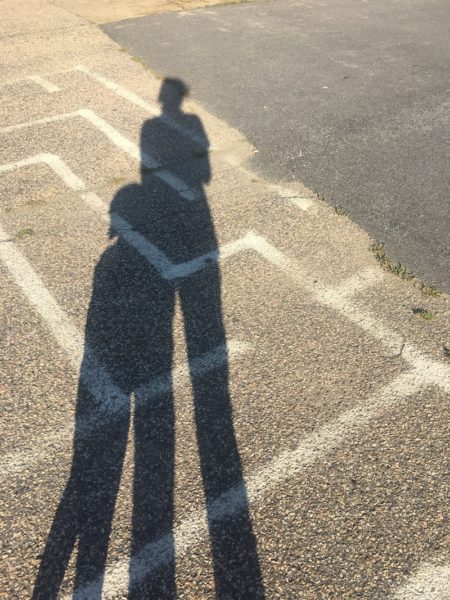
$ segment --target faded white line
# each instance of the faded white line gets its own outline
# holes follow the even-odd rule
[[[393,355],[397,355],[417,370],[421,372],[421,376],[428,385],[436,385],[450,394],[450,366],[446,363],[431,358],[422,352],[413,345],[405,341],[403,336],[383,324],[380,320],[357,306],[351,300],[341,293],[342,285],[335,288],[327,287],[314,280],[303,271],[296,261],[288,257],[262,237],[250,231],[246,237],[246,244],[275,266],[284,272],[288,277],[308,291],[323,305],[329,307],[345,317],[374,338],[381,342]]]
[[[369,267],[345,280],[341,285],[334,288],[334,293],[338,296],[349,298],[381,282],[386,276],[379,267]]]
[[[284,452],[246,479],[246,483],[241,481],[211,503],[207,515],[205,510],[194,510],[173,532],[169,532],[158,540],[145,546],[141,552],[127,560],[121,560],[106,570],[105,574],[86,585],[75,590],[73,597],[79,600],[89,600],[103,587],[102,598],[117,597],[127,592],[130,579],[130,588],[135,587],[147,577],[155,573],[173,560],[173,548],[177,557],[184,555],[189,549],[198,544],[208,536],[207,518],[213,521],[219,522],[238,513],[245,507],[247,496],[251,503],[255,503],[272,490],[306,470],[317,462],[333,452],[352,436],[357,435],[376,418],[381,416],[421,389],[425,383],[417,371],[411,371],[401,375],[371,397],[306,437],[295,450]]]
[[[268,261],[283,271],[292,280],[306,289],[322,304],[331,308],[344,315],[351,321],[380,341],[393,352],[399,352],[404,341],[402,336],[386,327],[377,319],[358,309],[348,300],[332,288],[322,286],[319,282],[313,283],[296,262],[288,257],[268,242],[265,238],[254,233],[249,233],[247,239],[252,248],[260,254]]]
[[[136,94],[118,84],[83,65],[77,65],[74,70],[84,73],[90,78],[116,94],[139,107],[154,116],[160,116],[161,110],[157,104],[148,102]]]
[[[153,175],[166,183],[176,191],[180,196],[189,201],[193,201],[196,197],[195,193],[186,182],[174,174],[165,169],[158,171],[162,166],[157,160],[145,152],[141,152],[137,144],[127,138],[93,111],[89,109],[81,109],[77,111],[21,123],[1,128],[0,133],[7,133],[35,126],[45,125],[51,123],[78,117],[82,117],[105,135],[114,145],[122,150],[149,169],[154,172]]]
[[[85,188],[84,182],[69,168],[65,162],[60,159],[57,155],[49,153],[42,153],[22,160],[0,165],[0,173],[11,171],[30,166],[34,166],[40,164],[45,164],[51,168],[63,181],[70,188],[75,191],[79,191]]]
[[[81,197],[91,209],[97,213],[104,222],[110,223],[114,230],[120,235],[144,257],[152,266],[156,268],[162,277],[169,280],[186,277],[200,270],[210,263],[224,260],[248,248],[247,235],[240,239],[221,245],[219,249],[209,252],[194,259],[177,264],[170,261],[166,254],[140,234],[134,230],[128,222],[115,212],[109,213],[107,204],[96,194],[92,192],[81,193]]]
[[[287,200],[298,208],[306,212],[312,212],[314,215],[317,211],[317,203],[312,199],[308,197],[299,195],[297,192],[278,184],[269,184],[261,179],[261,183],[268,189],[278,194],[282,198]],[[241,165],[241,160],[236,156],[228,153],[224,158],[229,165],[238,169],[245,175],[250,178],[260,180],[258,176]]]
[[[142,255],[162,275],[172,267],[172,264],[165,254],[143,236],[134,230],[128,222],[115,212],[108,213],[108,207],[93,191],[80,194],[85,203],[100,216],[104,222],[111,223],[112,228]]]
[[[180,132],[184,136],[203,146],[207,146],[208,144],[204,137],[198,135],[194,132],[182,126],[175,120],[162,112],[160,108],[157,104],[148,102],[133,92],[111,80],[95,72],[83,65],[78,65],[76,69],[99,83],[106,88],[125,99],[129,102],[139,107],[152,116],[157,117],[169,127]]]
[[[290,189],[279,185],[273,184],[268,186],[270,189],[278,193],[280,197],[288,200],[300,209],[304,211],[309,211],[313,208],[316,208],[316,203],[312,199],[305,196],[301,196],[297,193]]]
[[[300,472],[333,451],[349,437],[368,425],[370,421],[394,407],[397,403],[426,386],[434,384],[450,389],[449,370],[447,366],[427,358],[411,346],[407,345],[404,351],[404,358],[416,367],[413,371],[403,374],[367,401],[342,415],[306,438],[304,442],[293,452],[284,453],[248,479],[247,488],[249,496],[253,502],[275,486]],[[382,326],[373,318],[355,308],[348,300],[334,290],[321,287],[317,288],[304,279],[298,265],[260,236],[250,233],[239,245],[240,249],[252,248],[299,283],[303,283],[323,304],[335,308],[391,348],[398,341],[396,335]],[[69,353],[80,360],[80,350],[72,347],[74,335],[69,333],[70,328],[59,308],[39,282],[29,266],[12,244],[1,244],[0,255],[19,285],[46,320],[58,341],[71,349]],[[145,548],[142,553],[132,558],[132,582],[137,583],[146,575],[171,560],[172,535],[168,534],[155,543]],[[206,534],[205,511],[198,511],[175,530],[175,542],[178,555],[197,542]],[[245,483],[241,482],[212,503],[210,510],[210,519],[220,520],[241,510],[245,500]],[[128,565],[124,560],[107,572],[105,583],[105,593],[110,594],[124,589],[128,580]],[[88,598],[94,589],[98,589],[99,581],[95,581],[76,591],[76,598]],[[111,392],[107,382],[101,382],[101,391],[107,390],[106,408],[110,404]],[[122,395],[113,400],[114,412],[127,401]],[[98,378],[98,366],[93,369],[94,385]],[[166,385],[163,379],[157,386]]]
[[[53,336],[57,342],[65,351],[72,366],[78,370],[83,354],[83,342],[82,337],[69,320],[64,312],[46,289],[42,282],[26,259],[11,241],[6,232],[0,224],[0,248],[0,258],[25,296],[34,307],[41,317],[47,324]]]
[[[32,75],[27,78],[39,85],[47,91],[47,92],[51,93],[55,93],[60,91],[60,88],[54,84],[50,81],[38,75]]]
[[[0,482],[10,477],[14,477],[34,464],[47,459],[56,448],[67,448],[72,439],[75,425],[78,436],[96,435],[100,429],[107,428],[113,420],[119,419],[130,410],[130,397],[124,394],[112,383],[110,378],[85,346],[84,350],[85,354],[80,372],[80,376],[93,395],[96,403],[89,415],[69,425],[40,438],[38,448],[34,445],[32,449],[10,453],[2,456],[2,470],[0,476]],[[141,386],[134,392],[141,400],[145,398],[147,402],[154,401],[175,388],[188,385],[191,377],[200,377],[251,351],[251,344],[231,338],[225,346],[220,346],[193,359],[188,363],[176,367],[169,372],[156,377],[146,384]],[[78,345],[82,343],[79,338]],[[73,366],[78,367],[77,362]]]
[[[79,112],[75,111],[76,112],[64,113],[60,114],[24,122],[18,123],[0,128],[0,133],[8,133],[25,129],[37,126],[44,125],[77,117]]]
[[[92,192],[84,192],[79,195],[91,209],[97,213],[104,222],[111,223],[112,227],[152,265],[157,269],[161,276],[169,280],[188,276],[201,269],[208,263],[225,259],[247,248],[246,238],[226,244],[221,248],[189,261],[177,264],[172,262],[162,251],[140,234],[134,230],[128,222],[115,212],[109,213],[108,205],[101,200],[98,195]],[[0,173],[4,172],[13,171],[20,168],[42,164],[49,166],[69,187],[75,191],[85,190],[85,184],[57,155],[49,153],[43,153],[22,160],[0,165]]]
[[[218,261],[222,261],[243,251],[248,249],[247,236],[244,237],[232,242],[227,243],[220,246],[219,249],[198,257],[192,260],[183,263],[175,264],[164,274],[167,279],[174,279],[188,276],[198,271],[204,267],[209,263]]]
[[[141,153],[139,146],[124,136],[116,129],[90,109],[80,109],[76,113],[84,118],[100,131],[117,147],[121,149],[137,160],[141,160],[144,166],[153,170],[161,167],[160,163],[154,158],[147,153]]]
[[[27,75],[14,79],[9,79],[4,81],[0,83],[0,87],[5,86],[18,84],[30,81],[35,77],[44,78],[55,76],[68,73],[73,73],[75,68],[69,68],[71,69],[66,69],[41,73],[38,75]]]
[[[446,564],[435,564],[425,563],[409,578],[405,584],[394,592],[389,598],[392,600],[450,600],[450,565]]]

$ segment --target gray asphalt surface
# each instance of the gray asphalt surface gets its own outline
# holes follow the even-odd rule
[[[446,0],[383,0],[373,3],[350,0],[299,1],[277,0],[131,19],[102,27],[117,42],[159,72],[179,76],[190,83],[195,98],[242,131],[259,150],[253,166],[269,177],[299,180],[324,195],[330,203],[341,206],[378,241],[385,243],[389,254],[424,279],[450,292],[450,253],[448,149],[449,145],[450,39],[448,32],[450,5]]]

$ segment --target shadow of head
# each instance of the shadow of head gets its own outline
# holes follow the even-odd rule
[[[165,78],[161,86],[158,99],[162,106],[164,113],[172,114],[180,111],[181,106],[184,99],[189,93],[189,88],[186,83],[181,80],[182,79],[167,77],[169,78]]]

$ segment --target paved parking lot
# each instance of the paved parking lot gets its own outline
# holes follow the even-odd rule
[[[268,183],[248,170],[245,162],[256,150],[238,133],[184,97],[183,81],[155,78],[90,26],[76,26],[71,34],[92,40],[89,46],[54,43],[55,61],[40,55],[3,80],[0,158],[0,246],[2,349],[0,377],[2,460],[0,597],[5,598],[340,598],[449,598],[449,421],[450,365],[444,349],[450,339],[448,298],[425,295],[418,286],[383,272],[368,249],[370,242],[366,234],[299,184]]]

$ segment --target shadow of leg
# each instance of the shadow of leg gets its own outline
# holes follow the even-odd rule
[[[217,598],[264,598],[264,592],[255,539],[252,529],[245,486],[242,491],[241,509],[238,515],[219,522],[214,522],[214,514],[211,510],[213,501],[243,479],[242,467],[234,429],[231,402],[228,387],[228,368],[226,364],[201,377],[192,374],[197,434],[202,475],[206,499],[213,557],[216,591]],[[219,272],[217,266],[212,266],[183,281],[179,286],[190,362],[197,356],[226,343],[221,312]]]
[[[174,465],[174,423],[173,400],[171,393],[155,399],[137,396],[135,416],[135,461],[133,519],[132,556],[138,555],[144,547],[172,531],[173,523]],[[173,558],[164,567],[163,571],[152,572],[150,561],[148,565],[148,576],[144,582],[136,585],[133,569],[133,562],[130,563],[129,584],[129,598],[158,598],[171,599],[176,597],[174,548],[172,543],[171,553]]]
[[[104,572],[112,519],[119,485],[129,426],[129,414],[100,423],[91,428],[86,428],[87,417],[92,415],[92,410],[82,410],[94,404],[89,393],[80,384],[77,403],[77,421],[74,439],[74,451],[70,477],[55,516],[46,544],[35,585],[33,599],[46,600],[57,598],[71,554],[78,540],[78,549],[75,579],[75,588],[90,581]],[[101,598],[101,582],[97,591],[93,591],[92,599]]]

